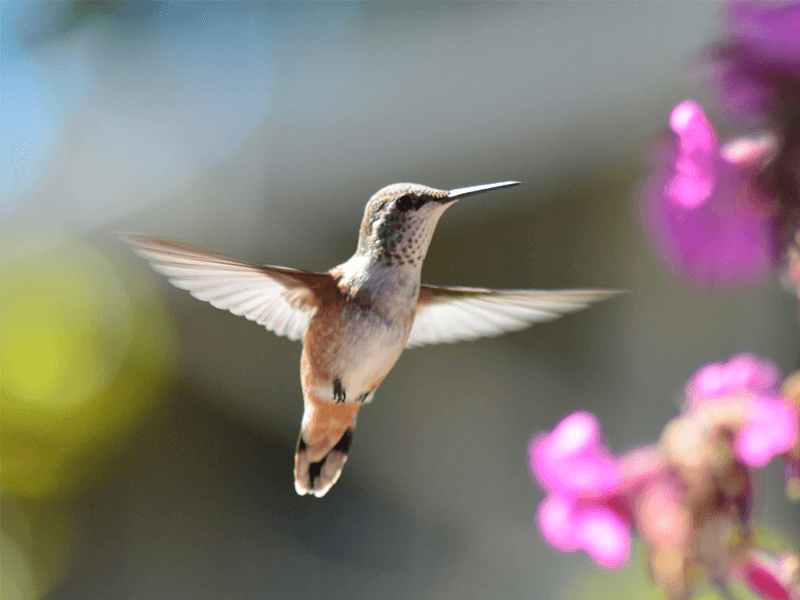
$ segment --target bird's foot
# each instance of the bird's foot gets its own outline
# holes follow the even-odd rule
[[[346,393],[342,386],[341,378],[334,378],[333,383],[333,396],[336,403],[346,402]]]

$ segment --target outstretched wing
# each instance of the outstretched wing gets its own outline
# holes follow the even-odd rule
[[[121,238],[133,246],[135,251],[150,262],[153,269],[167,276],[172,284],[188,291],[196,298],[254,321],[279,335],[284,335],[293,340],[301,339],[317,309],[313,289],[328,286],[332,280],[330,275],[273,266],[262,266],[216,255],[196,248],[150,236],[135,234],[122,234]]]
[[[414,321],[406,347],[413,347],[428,344],[469,340],[487,336],[495,336],[510,331],[520,330],[534,323],[553,320],[565,313],[576,311],[587,307],[591,304],[619,293],[615,291],[583,290],[553,291],[518,290],[496,290],[461,287],[441,287],[422,285]]]

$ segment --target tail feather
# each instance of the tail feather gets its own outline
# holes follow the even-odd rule
[[[319,460],[315,462],[311,462],[306,445],[302,438],[299,439],[295,459],[295,487],[299,495],[312,494],[317,497],[322,497],[338,480],[348,457],[348,453],[353,435],[353,428],[351,425],[345,432],[335,446]]]
[[[347,460],[357,416],[358,407],[331,404],[326,402],[321,408],[317,402],[307,402],[295,457],[295,489],[299,495],[312,494],[317,497],[322,497],[337,481]]]

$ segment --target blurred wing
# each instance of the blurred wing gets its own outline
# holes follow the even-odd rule
[[[262,266],[216,255],[196,248],[146,235],[125,234],[120,237],[133,246],[134,251],[150,262],[154,270],[167,276],[173,285],[189,291],[194,297],[258,323],[279,335],[284,335],[293,340],[301,339],[316,310],[314,289],[328,284],[333,280],[329,275],[272,266]]]
[[[572,291],[495,290],[460,287],[441,287],[422,285],[415,317],[406,348],[428,344],[469,340],[487,336],[495,336],[510,331],[520,330],[534,323],[556,319],[563,314],[588,307],[591,303],[602,300],[619,293],[615,291],[578,290]]]

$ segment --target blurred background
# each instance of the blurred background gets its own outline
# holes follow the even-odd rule
[[[330,4],[83,2],[2,2],[2,208],[0,281],[2,285],[2,599],[170,598],[653,598],[641,555],[619,573],[599,573],[583,554],[560,555],[543,542],[532,517],[542,495],[527,471],[526,448],[529,438],[578,408],[596,412],[615,452],[652,441],[678,410],[683,383],[700,365],[746,351],[774,359],[785,374],[799,367],[796,299],[773,282],[756,289],[699,295],[664,274],[642,238],[631,198],[672,105],[687,97],[706,99],[692,74],[696,52],[720,34],[719,5],[712,3]],[[172,288],[115,237],[116,230],[158,234],[249,261],[323,271],[351,256],[366,200],[383,185],[408,180],[444,189],[511,179],[524,186],[461,201],[439,223],[422,276],[425,283],[510,288],[617,288],[632,292],[566,318],[501,338],[420,348],[404,354],[360,419],[350,459],[339,483],[322,499],[296,496],[292,481],[293,455],[302,409],[298,345]],[[758,514],[796,548],[800,517],[783,495],[779,470],[767,470]]]

